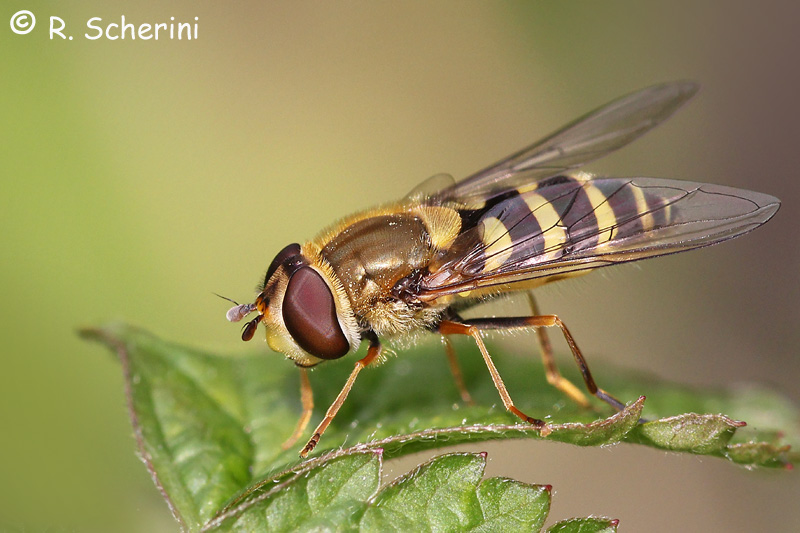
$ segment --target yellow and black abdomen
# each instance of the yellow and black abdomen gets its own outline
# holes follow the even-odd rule
[[[505,286],[504,290],[534,286],[612,264],[672,253],[717,243],[754,229],[774,214],[779,204],[775,198],[750,191],[706,184],[654,178],[608,178],[579,174],[575,176],[557,176],[522,187],[488,192],[480,202],[460,206],[461,232],[449,248],[438,255],[432,264],[431,272],[420,286],[420,297],[430,302],[442,295],[464,293],[484,288]]]

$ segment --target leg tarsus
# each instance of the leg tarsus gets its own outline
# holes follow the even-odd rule
[[[373,337],[366,356],[357,362],[347,381],[336,398],[327,411],[325,416],[315,430],[313,435],[300,452],[300,456],[304,458],[317,446],[322,435],[331,422],[346,399],[357,377],[361,370],[370,364],[380,355],[381,349],[380,343],[376,337]]]
[[[605,390],[598,388],[595,396],[607,403],[613,407],[618,411],[624,410],[626,406],[621,402],[609,394]]]

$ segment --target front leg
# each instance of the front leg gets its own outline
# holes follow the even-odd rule
[[[361,370],[373,362],[381,354],[381,344],[377,337],[373,334],[370,338],[370,344],[367,355],[355,363],[355,366],[348,379],[337,397],[331,405],[323,419],[308,442],[300,452],[300,456],[304,458],[316,447],[322,435],[329,425],[346,399],[357,377]]]
[[[293,433],[282,445],[283,450],[290,449],[304,432],[311,418],[314,406],[313,399],[313,393],[307,373],[307,369],[299,366],[301,385],[301,401],[303,410]]]

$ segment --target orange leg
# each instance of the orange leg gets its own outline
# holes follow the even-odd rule
[[[551,343],[549,337],[545,328],[535,328],[534,331],[539,343],[541,355],[546,374],[547,381],[582,407],[589,408],[590,404],[585,395],[571,382],[562,376],[555,362]],[[528,293],[529,303],[534,316],[540,316],[539,309],[533,294]]]
[[[502,330],[526,328],[556,327],[560,328],[573,354],[575,360],[580,370],[587,389],[593,395],[620,411],[626,408],[624,404],[597,386],[592,376],[585,359],[570,333],[558,316],[554,315],[542,315],[527,317],[513,317],[478,319],[464,320],[461,327],[473,327],[476,331],[485,330]]]
[[[466,387],[457,357],[457,356],[451,342],[447,337],[443,335],[442,339],[444,343],[450,369],[462,400],[467,405],[475,405]]]
[[[299,438],[304,432],[311,418],[313,410],[313,392],[308,377],[306,368],[299,367],[300,373],[301,389],[301,401],[303,410],[293,434],[282,444],[282,449],[286,450],[294,445]]]
[[[346,399],[357,377],[361,370],[370,364],[380,355],[381,349],[380,343],[375,338],[370,345],[366,356],[357,362],[347,381],[338,395],[327,411],[325,417],[317,427],[313,435],[301,451],[300,456],[305,457],[316,447],[322,435],[329,425]]]
[[[515,406],[504,384],[502,379],[493,362],[480,335],[480,329],[473,325],[444,320],[438,326],[439,333],[443,335],[458,334],[471,336],[475,341],[483,357],[495,386],[498,391],[506,409],[525,421],[542,430],[543,435],[547,433],[546,424],[541,420],[533,418],[525,414],[517,408]]]

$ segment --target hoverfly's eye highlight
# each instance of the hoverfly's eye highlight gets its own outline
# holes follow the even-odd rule
[[[300,245],[296,243],[292,243],[283,248],[276,256],[271,263],[265,276],[264,284],[266,285],[269,280],[278,268],[289,258],[300,255],[301,251]]]
[[[322,359],[335,359],[344,356],[349,350],[349,344],[338,322],[334,299],[330,289],[321,276],[312,267],[302,266],[291,277],[285,293],[282,309],[283,318],[287,329],[297,344],[307,352]]]

